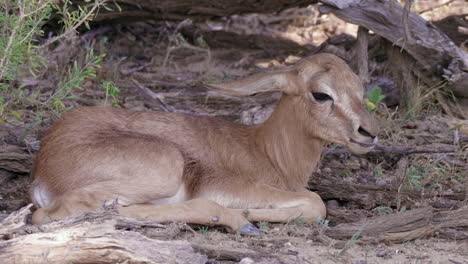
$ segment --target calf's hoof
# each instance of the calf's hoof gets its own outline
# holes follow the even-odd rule
[[[235,232],[241,235],[248,236],[259,236],[260,234],[260,230],[252,224],[248,223],[239,228],[239,229]]]

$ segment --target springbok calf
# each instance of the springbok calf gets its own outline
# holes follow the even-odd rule
[[[245,126],[213,118],[161,112],[135,112],[118,109],[94,107],[70,111],[52,126],[43,140],[33,170],[32,199],[39,208],[33,215],[33,223],[43,223],[70,215],[94,210],[107,201],[118,199],[120,213],[125,216],[162,222],[181,221],[195,224],[224,226],[231,232],[235,231],[245,234],[256,234],[259,230],[248,221],[286,222],[292,218],[300,216],[311,222],[326,216],[326,209],[319,195],[306,189],[308,178],[316,167],[324,146],[330,142],[346,145],[353,153],[367,153],[376,142],[377,126],[362,104],[363,88],[359,79],[342,60],[333,55],[321,54],[306,58],[285,69],[259,74],[240,80],[210,87],[235,95],[247,95],[277,91],[284,93],[270,118],[261,125]]]

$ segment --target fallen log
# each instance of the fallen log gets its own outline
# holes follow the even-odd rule
[[[412,207],[415,201],[434,198],[434,193],[400,188],[400,184],[394,183],[381,185],[371,184],[361,184],[344,182],[342,178],[325,173],[314,173],[309,180],[309,188],[313,191],[317,192],[323,200],[337,200],[351,204],[355,207],[369,210],[381,206],[395,207],[402,206]],[[444,199],[456,201],[464,201],[467,197],[465,190],[460,192],[452,192],[440,193],[435,196],[440,199]]]
[[[32,166],[33,156],[32,154],[26,152],[23,148],[13,145],[4,144],[0,146],[0,169],[16,173],[29,173]]]
[[[312,52],[314,47],[311,45],[301,45],[291,40],[273,37],[273,36],[258,34],[244,35],[232,32],[220,30],[215,31],[208,29],[203,29],[193,26],[181,27],[181,33],[193,43],[194,43],[197,37],[202,36],[204,40],[211,49],[261,49],[268,53],[273,54],[277,58],[284,54],[288,55],[301,53]]]
[[[437,212],[431,207],[426,207],[403,212],[399,212],[395,213],[362,220],[357,222],[341,224],[334,227],[329,228],[325,234],[331,238],[343,240],[353,237],[356,233],[360,232],[360,243],[366,243],[371,242],[376,243],[381,242],[398,243],[434,235],[444,235],[447,237],[460,239],[465,238],[468,231],[468,208],[462,208],[457,210]],[[458,232],[454,230],[458,227]]]
[[[28,215],[32,213],[31,212],[30,208],[34,205],[31,204],[25,207],[24,207],[19,210],[12,213],[6,217],[7,218],[2,219],[0,227],[0,240],[7,239],[12,236],[13,236],[20,230],[26,226],[26,223]]]
[[[324,4],[320,7],[320,11],[326,13],[332,13],[347,22],[362,26],[372,31],[388,40],[407,52],[417,62],[418,67],[412,68],[421,76],[425,76],[424,81],[428,83],[431,87],[443,81],[447,84],[446,88],[450,90],[456,95],[462,97],[468,97],[468,60],[460,49],[438,28],[418,15],[408,11],[396,1],[386,1],[370,0],[366,1],[358,0],[346,0],[342,1],[330,0],[321,0],[320,2]]]
[[[16,238],[0,243],[0,254],[2,258],[2,263],[113,263],[206,263],[207,257],[194,252],[189,243],[184,241],[166,241],[150,239],[138,233],[134,232],[115,230],[112,222],[71,227],[47,233],[37,233]]]
[[[181,20],[189,18],[193,20],[202,20],[213,17],[228,16],[237,14],[254,13],[271,13],[276,12],[293,7],[306,6],[318,2],[318,0],[261,0],[257,1],[251,0],[247,1],[243,0],[223,0],[219,1],[201,0],[120,0],[116,1],[120,8],[112,8],[121,12],[102,12],[93,20],[98,21],[112,21],[116,20],[120,21],[152,19],[161,20]]]
[[[210,258],[215,259],[221,261],[241,261],[242,259],[247,257],[253,259],[270,258],[275,257],[270,254],[251,249],[247,249],[225,248],[217,246],[210,245],[204,244],[192,244],[192,247],[198,252],[202,253],[206,255]]]
[[[368,240],[370,239],[380,241],[397,242],[402,241],[402,237],[413,239],[431,234],[435,229],[433,225],[431,225],[431,220],[433,217],[433,208],[422,208],[408,211],[401,213],[397,213],[380,216],[369,219],[364,219],[357,222],[341,224],[330,228],[326,233],[326,235],[332,238],[342,240],[351,238],[355,234],[360,231],[361,235],[361,240]]]
[[[195,252],[189,243],[185,241],[166,241],[149,238],[137,232],[122,230],[117,227],[134,228],[141,226],[164,229],[163,225],[118,216],[115,210],[107,209],[99,212],[89,213],[76,217],[69,217],[59,221],[40,226],[26,226],[26,220],[32,205],[12,214],[1,223],[0,234],[0,247],[0,254],[2,258],[2,263],[128,263],[206,263],[207,257]]]
[[[450,39],[452,39],[456,45],[460,46],[464,43],[468,44],[467,39],[468,41],[468,32],[462,32],[459,28],[468,28],[468,14],[464,14],[460,15],[453,15],[449,16],[437,21],[433,22],[436,26],[444,31]]]
[[[440,144],[436,145],[418,146],[388,146],[377,144],[374,149],[367,153],[366,156],[378,156],[386,158],[398,159],[405,156],[416,154],[424,154],[447,153],[452,153],[457,152],[458,148],[457,146],[448,145]],[[335,148],[333,149],[325,149],[323,153],[325,155],[331,155],[335,156],[344,155],[351,155],[351,153],[348,149],[344,148]]]

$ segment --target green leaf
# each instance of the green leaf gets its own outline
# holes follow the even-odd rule
[[[385,96],[382,95],[382,91],[380,87],[376,86],[371,91],[366,93],[366,97],[373,103],[375,104],[380,102]]]
[[[366,97],[364,100],[364,104],[368,110],[372,112],[376,111],[377,107],[385,97],[386,96],[382,95],[382,91],[380,87],[376,86],[372,89],[372,90],[366,93]]]

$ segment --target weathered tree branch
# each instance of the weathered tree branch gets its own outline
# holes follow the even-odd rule
[[[283,10],[291,7],[306,6],[318,2],[318,0],[262,0],[258,1],[252,0],[220,0],[216,1],[206,0],[118,0],[117,2],[122,9],[122,12],[102,12],[96,17],[95,21],[126,20],[140,20],[145,19],[168,20],[181,20],[189,18],[193,20],[202,20],[213,17],[226,16],[237,14],[254,13],[271,13]]]
[[[210,258],[216,259],[222,261],[241,261],[242,258],[248,257],[254,259],[266,258],[270,258],[275,257],[270,254],[250,249],[242,249],[230,248],[230,249],[222,247],[210,245],[198,244],[192,244],[192,247],[198,252],[202,253],[206,255]]]
[[[407,21],[405,19],[405,12],[403,7],[395,1],[359,0],[344,0],[338,5],[336,1],[328,0],[320,0],[324,5],[320,7],[320,10],[325,13],[331,12],[340,18],[348,22],[362,26],[385,38],[406,51],[415,59],[418,64],[418,71],[425,76],[430,85],[434,85],[442,81],[447,82],[447,89],[451,90],[455,95],[463,97],[468,97],[468,62],[463,53],[441,30],[415,13],[409,12]],[[402,24],[406,21],[405,25]]]
[[[0,240],[6,239],[26,225],[27,218],[28,216],[31,212],[30,208],[34,205],[31,204],[25,207],[24,207],[19,210],[14,212],[2,220],[0,227]]]
[[[32,165],[33,157],[32,155],[26,152],[21,148],[17,146],[4,144],[0,146],[0,168],[5,170],[17,173],[29,173],[30,169]]]
[[[368,55],[368,31],[366,28],[359,26],[357,36],[357,40],[354,48],[353,49],[354,56],[353,61],[356,65],[357,72],[364,86],[366,86],[370,80],[369,77],[369,71],[368,62],[369,64]]]
[[[457,146],[444,145],[444,146],[431,145],[427,146],[387,146],[379,144],[369,152],[364,155],[376,156],[391,157],[398,156],[400,157],[415,154],[445,153],[453,153],[457,151]],[[323,152],[325,156],[326,155],[350,155],[351,153],[348,149],[344,148],[337,148],[335,149],[327,149]]]
[[[458,228],[462,235],[468,230],[468,208],[463,208],[451,211],[436,212],[430,207],[426,207],[403,212],[396,213],[362,220],[357,222],[341,224],[331,228],[326,233],[327,236],[337,239],[350,239],[356,232],[361,231],[361,237],[360,242],[383,242],[398,243],[424,237],[430,236],[437,232],[440,234],[445,234],[445,232],[454,233],[454,228]]]
[[[405,188],[399,188],[402,183],[398,181],[388,182],[384,184],[363,184],[344,182],[342,178],[326,173],[314,173],[309,180],[309,188],[313,191],[317,192],[323,200],[337,200],[351,204],[355,207],[362,208],[368,210],[373,209],[379,206],[385,206],[392,207],[403,206],[412,207],[416,201],[434,198],[434,193],[430,192],[426,192]],[[446,200],[449,204],[458,201],[463,201],[468,197],[465,190],[460,192],[446,192],[437,194],[437,197],[442,200]]]
[[[11,215],[1,223],[0,234],[0,254],[2,258],[1,263],[201,263],[206,263],[207,257],[195,252],[189,243],[185,241],[166,241],[151,239],[137,232],[125,231],[120,228],[130,229],[138,227],[147,227],[164,229],[164,226],[149,222],[130,219],[118,216],[112,209],[98,212],[84,214],[77,217],[69,217],[57,222],[53,222],[39,227],[26,225],[26,219],[30,212],[31,205]]]

